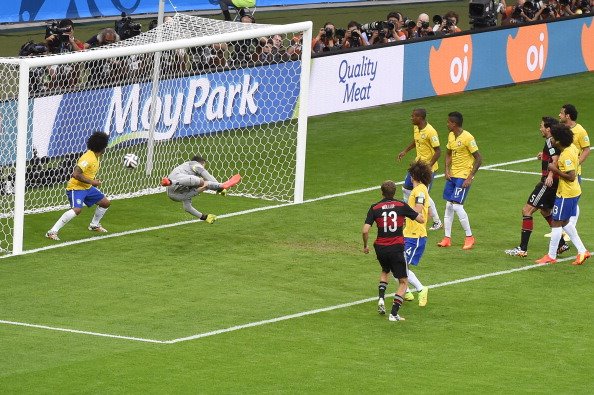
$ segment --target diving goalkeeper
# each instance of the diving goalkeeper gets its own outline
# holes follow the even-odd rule
[[[195,209],[192,205],[192,198],[206,190],[212,190],[225,195],[227,190],[240,182],[241,178],[240,174],[236,174],[223,183],[219,183],[205,168],[206,160],[202,157],[196,154],[191,160],[180,165],[173,169],[169,176],[162,179],[161,185],[167,187],[167,194],[170,199],[174,201],[182,202],[185,211],[198,218],[210,224],[214,223],[217,217],[213,214],[205,214]]]

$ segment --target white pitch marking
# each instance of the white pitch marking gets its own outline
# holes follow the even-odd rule
[[[365,299],[302,312],[230,327],[170,340],[158,340],[138,337],[134,337],[80,330],[19,322],[0,320],[0,324],[11,325],[64,332],[94,336],[157,344],[172,344],[204,338],[248,328],[266,325],[288,320],[340,309],[362,304],[377,300],[377,296]],[[494,272],[456,280],[449,281],[427,286],[430,288],[436,288],[468,282],[501,275],[510,274],[516,272],[530,270],[534,268],[550,265],[546,264],[535,264],[508,270]],[[572,256],[567,258],[559,259],[558,262],[562,262],[574,259]]]
[[[199,220],[187,220],[174,223],[138,229],[98,236],[55,244],[24,251],[20,255],[30,254],[90,242],[96,241],[101,239],[125,236],[133,234],[141,233],[169,228],[200,222]],[[296,203],[282,203],[277,205],[267,206],[245,210],[227,214],[219,215],[219,219],[227,218],[257,212],[286,207],[296,205]],[[305,200],[301,204],[309,203],[341,197],[376,190],[378,186],[349,191]],[[487,170],[502,166],[526,162],[535,160],[535,158],[528,158],[514,161],[500,163],[481,167],[481,169]],[[0,259],[10,258],[16,256],[11,254],[0,255]],[[435,178],[439,178],[444,177],[444,174],[435,175]],[[398,182],[397,185],[400,185],[404,182]]]
[[[41,325],[26,323],[10,321],[0,320],[0,324],[19,326],[41,329],[64,332],[87,335],[102,337],[112,338],[125,340],[129,340],[141,342],[164,344],[168,342],[158,340],[141,338],[137,337],[133,337],[110,334],[72,329],[67,328],[55,327],[45,325]]]

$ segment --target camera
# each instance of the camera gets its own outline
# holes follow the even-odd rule
[[[124,12],[122,12],[120,20],[115,22],[115,30],[122,40],[137,36],[141,33],[141,29],[142,25],[133,21],[133,19]]]
[[[333,29],[329,28],[325,28],[324,33],[326,38],[329,38],[333,37],[334,33]]]
[[[359,33],[355,31],[351,31],[351,38],[356,39],[358,43],[358,39],[360,38],[360,34]]]
[[[570,5],[571,1],[569,0],[559,0],[559,4],[564,5],[562,6],[566,6]]]
[[[383,21],[374,21],[376,22],[372,22],[362,25],[361,28],[364,31],[379,30],[383,29],[384,23]]]
[[[37,44],[32,41],[29,41],[23,45],[20,49],[19,54],[19,56],[23,57],[30,56],[34,56],[46,54],[48,52],[48,48],[45,44],[39,43],[41,44]]]
[[[405,28],[410,29],[414,29],[416,26],[416,22],[414,20],[406,19],[405,18],[404,24]]]
[[[339,38],[343,38],[345,36],[346,30],[344,29],[338,28],[340,29],[336,29],[335,34],[336,37]]]
[[[422,21],[421,24],[421,28],[424,29],[428,29],[429,27],[429,22],[425,21]]]
[[[45,38],[55,35],[63,42],[69,42],[69,34],[73,29],[69,26],[63,27],[59,27],[59,22],[53,20],[46,24],[46,29]]]

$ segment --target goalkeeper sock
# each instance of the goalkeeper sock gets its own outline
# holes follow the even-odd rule
[[[100,221],[104,215],[108,208],[105,208],[98,206],[95,211],[93,218],[90,224],[93,227],[95,227],[99,225]]]
[[[65,225],[71,220],[77,216],[73,209],[71,209],[62,214],[62,215],[59,219],[50,230],[50,232],[55,233],[56,233]]]
[[[378,288],[378,294],[379,298],[383,299],[385,298],[385,294],[387,287],[388,284],[386,282],[380,281]]]

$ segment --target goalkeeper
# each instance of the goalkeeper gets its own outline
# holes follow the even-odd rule
[[[220,183],[205,169],[206,161],[203,157],[196,155],[191,160],[180,165],[173,169],[169,176],[162,179],[161,185],[167,187],[167,194],[170,199],[174,201],[182,202],[185,211],[198,218],[210,224],[214,223],[217,217],[212,214],[205,214],[195,209],[192,205],[192,198],[206,190],[213,190],[225,195],[228,188],[232,187],[241,181],[241,177],[238,173],[224,183]]]

